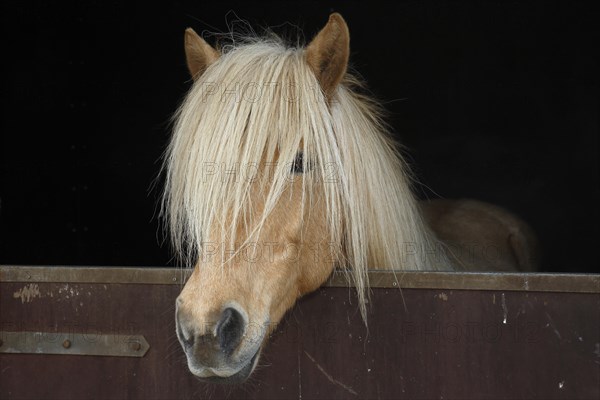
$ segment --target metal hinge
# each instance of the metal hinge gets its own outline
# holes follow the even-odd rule
[[[16,332],[0,331],[0,353],[45,354],[101,356],[126,357],[143,357],[150,347],[143,335],[122,335],[100,334],[69,333],[51,332]]]

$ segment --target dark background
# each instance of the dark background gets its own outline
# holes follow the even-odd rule
[[[69,3],[2,2],[2,104],[3,112],[0,151],[0,264],[163,265],[172,263],[169,246],[161,243],[156,211],[159,190],[149,190],[159,171],[159,159],[169,138],[169,118],[190,86],[183,55],[183,29],[225,32],[237,17],[247,20],[257,31],[266,26],[294,38],[299,27],[308,40],[324,25],[331,10],[341,12],[351,28],[352,65],[364,76],[374,94],[385,103],[392,126],[407,149],[421,185],[418,189],[419,197],[478,198],[513,210],[532,225],[542,241],[544,271],[597,271],[598,221],[598,126],[597,65],[591,59],[597,48],[598,23],[591,11],[573,4],[556,8],[548,2],[499,2],[475,4],[430,5],[414,2],[377,5],[365,2],[337,7],[328,2],[261,3],[239,2],[172,2],[163,4],[85,1]]]

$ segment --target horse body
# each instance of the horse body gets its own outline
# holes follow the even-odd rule
[[[421,202],[420,206],[426,221],[435,233],[437,238],[443,243],[447,255],[452,262],[456,270],[471,271],[498,271],[510,272],[519,271],[528,272],[537,270],[539,256],[536,236],[528,225],[516,216],[503,208],[490,204],[470,199],[455,200],[438,199],[430,201]]]
[[[440,203],[424,206],[424,214],[411,192],[409,171],[381,119],[377,104],[355,89],[360,85],[348,72],[349,32],[340,14],[332,14],[327,24],[306,48],[289,48],[276,38],[251,39],[216,51],[189,28],[185,34],[186,62],[195,82],[177,113],[174,132],[165,161],[167,176],[163,206],[174,246],[186,264],[194,265],[193,272],[177,300],[177,333],[192,372],[202,379],[228,383],[244,381],[254,369],[268,334],[300,296],[318,288],[337,266],[343,267],[358,294],[360,310],[366,322],[366,302],[368,295],[368,269],[452,270],[454,265],[473,267],[475,262],[465,263],[451,246],[443,245],[427,223],[443,238],[451,241],[456,233],[477,235],[491,224],[483,223],[473,230],[470,224],[492,214],[486,206],[459,208]],[[503,231],[489,240],[500,239],[500,245],[513,251],[528,244],[518,234],[502,240],[507,224],[501,224]],[[505,220],[509,214],[496,211],[496,221]],[[510,265],[510,257],[495,264]]]

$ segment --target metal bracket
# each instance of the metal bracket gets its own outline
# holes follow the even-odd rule
[[[125,357],[143,357],[150,347],[143,335],[122,335],[100,334],[69,333],[51,332],[14,332],[0,331],[0,353],[44,354],[100,356]]]

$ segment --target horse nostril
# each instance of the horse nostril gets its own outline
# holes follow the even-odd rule
[[[184,332],[184,325],[185,323],[181,321],[179,314],[178,313],[176,321],[177,329],[176,328],[177,335],[185,350],[187,350],[191,348],[194,344],[195,339],[194,337],[194,333],[188,331],[189,337],[190,338],[186,338],[186,336]]]
[[[184,349],[187,350],[193,347],[195,339],[193,334],[188,338],[186,339],[182,334],[181,336],[181,340],[184,346]]]
[[[226,308],[223,312],[217,326],[216,332],[221,350],[227,354],[231,354],[241,341],[244,329],[244,321],[242,316],[239,312],[232,308]]]

